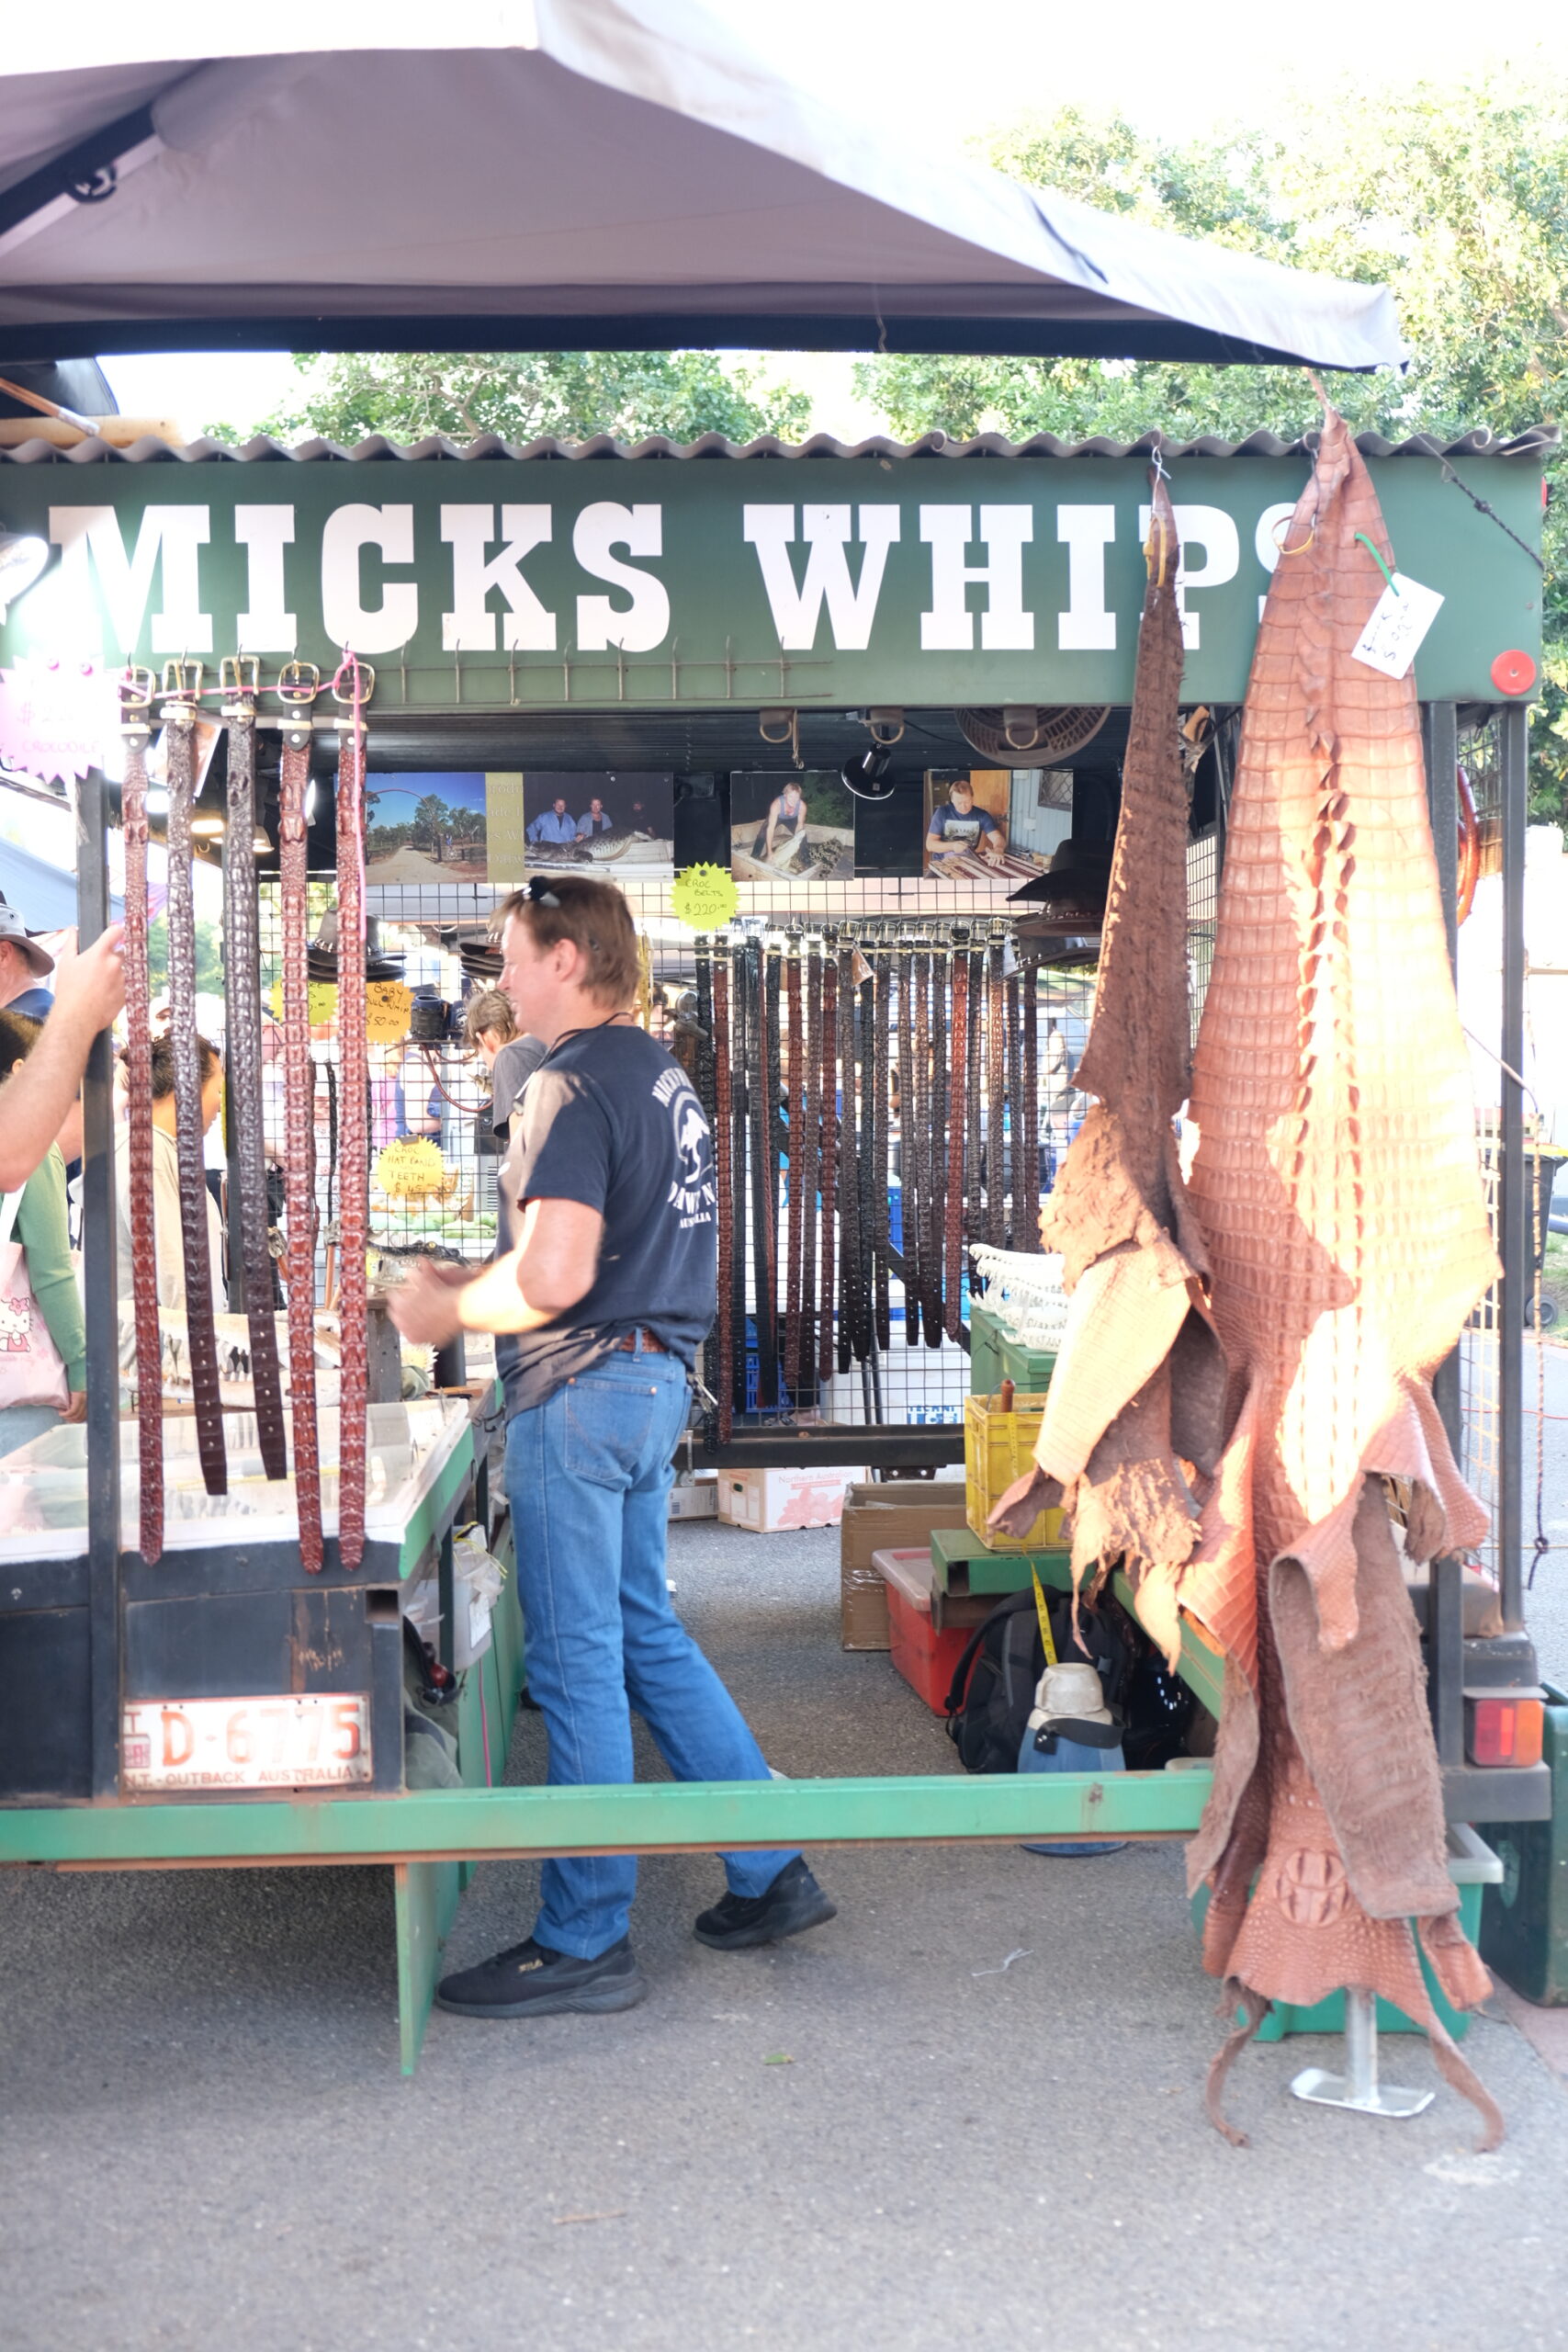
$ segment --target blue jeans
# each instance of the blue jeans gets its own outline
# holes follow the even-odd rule
[[[641,1350],[614,1352],[558,1389],[544,1405],[518,1413],[508,1426],[506,1461],[529,1689],[546,1720],[549,1785],[607,1785],[634,1781],[631,1711],[641,1714],[673,1775],[684,1781],[767,1780],[770,1770],[733,1701],[671,1608],[666,1581],[666,1544],[672,1459],[688,1408],[687,1373],[675,1357]],[[552,1860],[544,1864],[536,1939],[547,1948],[582,1959],[595,1958],[626,1936],[637,1872],[634,1856]],[[723,1856],[731,1892],[760,1895],[794,1855],[790,1850]]]

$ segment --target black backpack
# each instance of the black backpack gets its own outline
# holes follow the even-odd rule
[[[958,1662],[946,1700],[946,1727],[966,1770],[990,1773],[1017,1771],[1020,1748],[1045,1662],[1032,1586],[1005,1597],[974,1633]],[[1168,1671],[1139,1626],[1109,1597],[1079,1611],[1080,1638],[1073,1633],[1071,1595],[1047,1594],[1047,1607],[1057,1660],[1093,1663],[1100,1677],[1105,1702],[1121,1730],[1128,1770],[1156,1770],[1179,1750],[1195,1705],[1190,1691]]]

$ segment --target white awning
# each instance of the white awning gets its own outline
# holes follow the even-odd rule
[[[454,50],[401,29],[398,9],[283,0],[266,12],[268,46],[141,61],[144,29],[63,10],[9,27],[0,69],[0,360],[243,342],[252,346],[527,348],[706,345],[983,351],[1198,359],[1297,359],[1349,369],[1397,364],[1403,356],[1391,294],[1157,232],[926,149],[870,105],[854,116],[780,78],[694,0],[502,0],[464,11],[470,46]],[[396,46],[363,47],[367,26]]]

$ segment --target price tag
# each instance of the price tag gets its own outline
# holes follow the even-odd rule
[[[312,1029],[333,1023],[336,1013],[337,991],[335,984],[310,980],[308,984],[308,1023]],[[269,992],[267,1002],[274,1016],[280,1021],[284,1018],[283,989],[281,978]]]
[[[367,1042],[380,1044],[399,1043],[408,1035],[412,1006],[412,992],[405,984],[395,981],[367,983],[366,993]]]
[[[438,1146],[429,1138],[403,1136],[384,1147],[375,1159],[374,1180],[379,1191],[390,1197],[418,1197],[442,1193],[447,1174],[446,1163]]]
[[[739,891],[729,872],[712,863],[693,866],[677,876],[671,891],[671,910],[685,926],[698,932],[719,930],[734,920],[739,907]]]
[[[1441,594],[1396,571],[1378,602],[1351,653],[1355,660],[1393,679],[1403,679],[1409,670],[1420,646],[1445,598]]]

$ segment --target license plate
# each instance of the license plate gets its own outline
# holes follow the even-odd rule
[[[126,1707],[123,1722],[122,1770],[125,1788],[134,1791],[184,1789],[296,1787],[365,1782],[372,1778],[367,1695],[312,1693],[267,1697],[141,1702]]]

